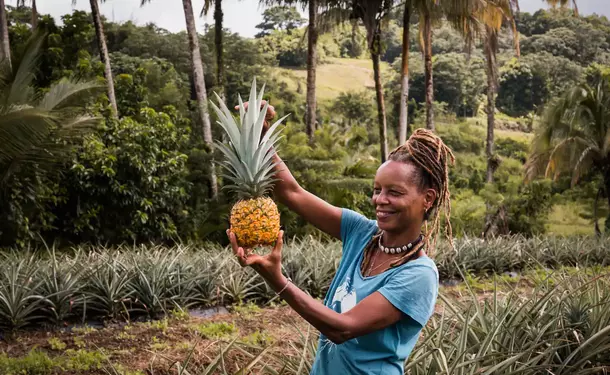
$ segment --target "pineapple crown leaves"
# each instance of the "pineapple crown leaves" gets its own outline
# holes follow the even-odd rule
[[[247,111],[239,94],[239,124],[223,100],[215,93],[219,105],[211,102],[212,107],[218,116],[218,123],[227,134],[229,141],[227,145],[217,141],[215,142],[216,148],[220,150],[227,159],[220,163],[227,171],[221,175],[233,183],[223,188],[233,190],[243,197],[257,197],[262,196],[269,192],[276,180],[272,179],[273,171],[276,164],[273,160],[273,150],[280,138],[279,126],[288,115],[281,118],[269,127],[265,135],[261,137],[268,107],[268,102],[261,109],[261,105],[265,86],[263,86],[258,95],[256,89],[256,78],[254,78],[250,92]]]

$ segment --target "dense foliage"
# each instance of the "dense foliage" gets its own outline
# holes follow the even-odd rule
[[[223,231],[231,201],[224,193],[214,202],[209,200],[208,174],[214,155],[191,129],[197,123],[186,32],[171,33],[152,24],[141,27],[129,21],[121,24],[104,21],[120,119],[111,120],[107,96],[96,92],[82,109],[103,119],[90,135],[71,144],[74,148],[56,175],[43,174],[32,169],[15,175],[0,197],[0,244],[26,246],[29,241],[100,242],[107,243],[165,241],[175,239],[225,241]],[[608,62],[610,21],[600,16],[576,16],[569,11],[540,11],[534,14],[521,14],[517,23],[522,36],[522,57],[515,60],[509,34],[500,36],[498,111],[496,127],[513,135],[496,139],[497,166],[494,185],[485,184],[483,109],[486,85],[484,58],[476,42],[471,51],[465,51],[463,38],[447,23],[436,24],[433,48],[434,89],[437,130],[458,156],[456,166],[450,171],[454,232],[457,236],[518,233],[529,236],[547,232],[553,205],[570,201],[583,207],[582,220],[593,220],[592,206],[601,181],[594,171],[583,171],[580,187],[571,190],[566,176],[552,182],[536,181],[523,186],[523,166],[528,160],[530,137],[519,132],[533,132],[545,107],[582,81],[608,78],[602,74],[592,74],[592,64],[602,71]],[[207,27],[199,37],[208,92],[223,90],[229,101],[244,93],[254,75],[267,82],[267,96],[280,115],[291,113],[279,151],[302,186],[338,206],[350,207],[371,216],[371,181],[378,165],[379,153],[374,94],[369,88],[339,93],[332,99],[319,100],[314,143],[304,135],[305,80],[297,81],[296,87],[287,82],[277,68],[301,69],[307,60],[306,30],[294,7],[267,8],[259,37],[250,39],[224,31],[224,87],[217,87],[215,29]],[[48,16],[41,16],[37,27],[45,33],[31,86],[42,93],[64,78],[103,80],[103,64],[99,63],[95,32],[88,12],[75,11],[62,17],[61,23]],[[394,12],[383,28],[382,60],[390,65],[383,73],[391,145],[396,145],[402,38],[402,15]],[[326,25],[317,44],[320,65],[342,58],[368,58],[365,29],[361,24]],[[423,126],[425,83],[417,23],[412,23],[410,51],[410,122],[413,127]],[[32,32],[23,9],[9,8],[9,33],[15,61],[25,50]],[[317,232],[282,206],[283,223],[289,233],[298,236]],[[609,214],[606,205],[598,204],[597,218]],[[212,134],[221,134],[215,124]]]

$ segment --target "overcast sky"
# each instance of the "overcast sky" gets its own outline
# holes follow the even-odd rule
[[[140,0],[107,0],[101,6],[102,13],[110,20],[117,22],[122,22],[130,20],[138,24],[152,22],[163,28],[175,32],[185,29],[184,15],[180,0],[153,0],[146,6],[140,8]],[[258,0],[223,0],[223,8],[225,16],[225,27],[244,36],[251,37],[257,32],[255,26],[261,22],[263,8],[259,7]],[[40,13],[50,14],[59,21],[61,16],[72,11],[71,0],[37,0],[37,6]],[[610,0],[578,0],[579,9],[582,14],[598,13],[610,17]],[[520,0],[521,11],[533,12],[544,6],[542,0]],[[196,19],[198,30],[202,32],[204,23],[213,23],[211,10],[209,16]],[[75,9],[89,10],[89,2],[85,0],[78,0]],[[198,16],[204,0],[192,0],[194,10]],[[6,0],[6,4],[15,5],[16,0]]]

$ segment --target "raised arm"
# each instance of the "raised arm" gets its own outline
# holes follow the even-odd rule
[[[273,193],[277,200],[302,217],[307,221],[324,232],[336,238],[340,239],[341,235],[341,209],[332,205],[301,187],[291,173],[286,165],[276,153],[273,159],[278,163],[276,166],[276,177],[278,180],[275,185]]]
[[[285,205],[291,210],[322,231],[336,238],[340,239],[341,217],[341,209],[332,205],[304,189],[300,186],[286,165],[275,152],[273,158],[276,163],[275,170],[275,176],[278,180],[274,186],[273,194],[278,201]],[[269,106],[267,111],[266,120],[264,127],[264,131],[268,130],[269,123],[275,116],[275,111],[273,107]],[[244,103],[247,109],[248,102]],[[267,102],[262,101],[261,106]]]

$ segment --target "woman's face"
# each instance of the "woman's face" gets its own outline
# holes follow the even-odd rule
[[[419,228],[422,224],[426,210],[431,207],[437,195],[436,191],[432,189],[420,190],[419,185],[419,178],[416,167],[411,163],[405,163],[393,161],[387,161],[379,167],[375,176],[372,202],[375,207],[377,220],[379,228],[387,232],[402,232],[414,225]]]

